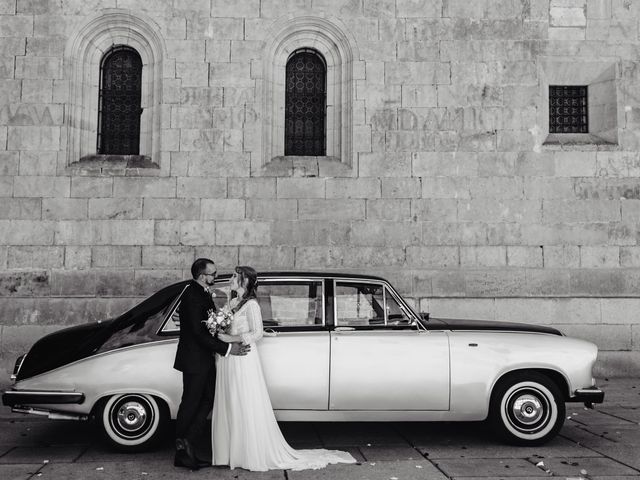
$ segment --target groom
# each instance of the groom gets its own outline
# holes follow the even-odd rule
[[[182,372],[183,382],[183,393],[176,420],[176,450],[174,465],[196,470],[201,467],[211,465],[211,460],[205,461],[197,459],[193,447],[205,427],[207,417],[213,406],[216,373],[214,357],[214,352],[223,355],[246,355],[251,347],[236,343],[226,343],[211,335],[203,322],[208,317],[207,310],[216,308],[209,290],[213,287],[217,271],[213,261],[205,258],[199,258],[192,264],[191,271],[193,277],[182,297],[179,309],[180,317],[180,336],[175,359],[174,368]]]

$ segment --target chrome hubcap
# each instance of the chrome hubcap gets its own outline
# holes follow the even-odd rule
[[[525,394],[515,399],[512,405],[512,414],[519,422],[525,425],[532,425],[539,421],[545,411],[542,404],[538,398],[529,394]]]
[[[127,402],[120,407],[117,414],[117,421],[120,427],[128,431],[135,431],[145,424],[147,417],[146,409],[140,404],[136,402]]]

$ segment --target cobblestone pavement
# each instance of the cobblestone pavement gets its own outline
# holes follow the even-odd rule
[[[430,479],[509,479],[530,480],[550,478],[608,480],[640,478],[640,378],[603,380],[598,384],[606,390],[605,404],[594,410],[587,410],[580,404],[567,404],[567,420],[558,437],[545,446],[524,448],[504,445],[496,441],[483,423],[286,423],[281,425],[288,441],[297,448],[329,447],[349,450],[359,461],[358,465],[331,466],[318,471],[253,473],[239,469],[209,468],[194,472],[172,467],[172,439],[170,433],[156,451],[136,454],[123,454],[112,451],[101,442],[94,428],[88,423],[49,420],[12,414],[5,406],[0,409],[0,478],[7,480],[20,479],[149,479],[153,478],[280,479],[284,480],[325,479],[372,479],[379,480]]]

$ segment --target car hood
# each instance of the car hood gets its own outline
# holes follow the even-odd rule
[[[560,331],[552,327],[522,323],[494,321],[459,319],[445,319],[429,317],[424,323],[428,330],[474,330],[478,331],[482,330],[493,331],[508,331],[542,333],[556,335],[563,335]]]

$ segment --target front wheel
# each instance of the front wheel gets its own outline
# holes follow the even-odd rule
[[[518,372],[501,379],[495,387],[491,399],[489,419],[497,433],[508,442],[519,445],[541,445],[555,436],[563,425],[565,416],[565,406],[562,394],[556,384],[546,376],[537,372]]]
[[[165,404],[157,398],[147,394],[127,393],[112,396],[102,403],[97,413],[96,418],[100,423],[106,439],[113,446],[122,451],[138,451],[147,449],[156,443],[161,436],[163,428],[167,422],[168,414]]]

